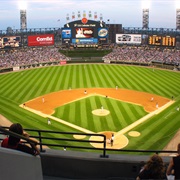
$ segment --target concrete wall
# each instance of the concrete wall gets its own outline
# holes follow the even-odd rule
[[[10,179],[17,180],[41,180],[43,179],[42,172],[41,159],[39,156],[35,157],[26,153],[25,153],[18,151],[0,147],[0,179],[3,180],[12,180]]]
[[[41,157],[43,173],[46,176],[62,177],[67,178],[90,179],[125,179],[130,178],[128,179],[133,179],[137,176],[142,165],[142,161],[146,162],[149,158],[149,156],[144,156],[122,155],[111,155],[107,158],[100,158],[99,154],[93,153],[86,153],[70,151],[65,151],[47,150],[46,152],[41,154]],[[169,161],[169,157],[163,157],[164,162],[167,164]]]

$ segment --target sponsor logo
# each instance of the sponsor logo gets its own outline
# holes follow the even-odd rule
[[[84,24],[86,24],[88,21],[88,19],[86,18],[82,18],[81,22]]]
[[[48,37],[42,38],[38,37],[35,39],[39,42],[46,41],[53,41],[53,38],[52,37]]]
[[[100,31],[99,29],[98,36],[103,37],[107,36],[108,32],[108,30],[106,29],[101,29]]]

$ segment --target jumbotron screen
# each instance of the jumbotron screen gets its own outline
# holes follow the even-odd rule
[[[81,20],[74,21],[64,25],[64,28],[62,28],[62,41],[63,43],[82,44],[97,44],[100,40],[102,43],[102,41],[106,42],[108,38],[108,31],[106,27],[105,28],[102,22],[100,22],[96,21],[87,19],[88,18],[84,18]]]
[[[7,36],[3,37],[0,37],[0,48],[10,48],[19,47],[21,44],[21,37],[19,36]]]
[[[94,36],[94,29],[90,28],[75,28],[75,37],[78,38],[93,38]]]

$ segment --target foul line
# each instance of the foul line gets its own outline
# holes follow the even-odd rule
[[[116,133],[115,136],[118,135],[124,134],[135,127],[144,122],[153,116],[158,114],[168,107],[174,103],[174,101],[170,101],[163,106],[152,112],[138,120],[125,128]]]
[[[45,118],[49,118],[61,123],[73,128],[85,133],[95,134],[95,132],[93,132],[84,128],[81,127],[68,122],[53,116],[45,114],[41,112],[28,107],[23,107],[23,105],[21,105],[19,106],[29,111],[41,116]]]
[[[174,101],[170,101],[163,106],[152,112],[145,116],[133,123],[121,130],[116,133],[115,136],[121,135],[124,134],[140,124],[144,122],[150,118],[151,117],[158,114],[168,107],[174,103]],[[66,125],[80,131],[85,133],[96,134],[96,133],[81,127],[68,122],[53,116],[45,114],[41,112],[28,107],[24,107],[21,103],[20,107],[25,109],[36,114],[41,116],[45,118],[49,118]]]

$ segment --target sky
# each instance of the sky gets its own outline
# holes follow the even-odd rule
[[[88,14],[90,10],[93,16],[97,11],[98,21],[101,14],[104,22],[112,24],[122,24],[123,27],[142,27],[142,8],[149,8],[149,28],[176,28],[176,8],[180,9],[180,0],[0,0],[0,30],[6,30],[8,26],[14,29],[20,29],[20,9],[26,9],[27,19],[27,28],[52,28],[63,27],[67,22],[66,18],[68,13],[70,18],[69,22],[72,21],[72,13],[76,14],[74,20],[78,20],[77,19],[78,10],[82,15],[84,11]]]

